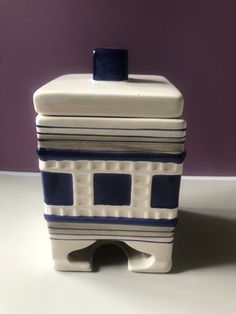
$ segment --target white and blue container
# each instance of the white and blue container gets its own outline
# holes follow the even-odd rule
[[[152,75],[128,75],[128,53],[126,49],[94,49],[94,65],[93,74],[74,74],[61,76],[38,89],[34,95],[35,110],[38,114],[36,119],[38,143],[39,166],[42,176],[44,199],[44,215],[48,225],[52,248],[54,262],[56,270],[81,271],[92,271],[93,252],[99,247],[109,243],[114,243],[122,248],[128,257],[128,266],[130,270],[140,272],[168,272],[172,264],[171,260],[174,232],[177,222],[179,191],[185,151],[186,122],[183,118],[183,96],[165,77]]]

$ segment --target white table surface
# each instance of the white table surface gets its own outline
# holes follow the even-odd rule
[[[181,193],[181,210],[179,214],[179,222],[176,234],[173,258],[174,266],[172,272],[168,274],[148,274],[132,273],[127,270],[127,261],[118,248],[103,248],[96,254],[95,263],[98,272],[88,273],[57,272],[52,267],[49,242],[46,224],[42,214],[42,200],[40,180],[39,175],[9,174],[0,173],[0,184],[1,215],[0,224],[0,252],[1,256],[0,279],[0,314],[7,314],[53,314],[70,313],[74,314],[101,313],[123,314],[170,313],[215,313],[236,313],[236,179],[221,181],[183,179]]]

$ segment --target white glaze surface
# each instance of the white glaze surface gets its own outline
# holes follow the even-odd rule
[[[141,151],[160,152],[179,153],[184,151],[184,145],[186,130],[186,121],[182,119],[160,119],[138,118],[127,118],[87,117],[70,117],[44,116],[40,114],[36,119],[38,143],[39,148],[51,148],[68,149],[93,150],[126,151]]]
[[[147,118],[137,118],[133,117],[129,118],[119,117],[120,118],[104,117],[87,117],[69,116],[50,116],[38,114],[36,118],[36,126],[63,127],[70,127],[74,128],[78,127],[105,128],[115,128],[120,129],[124,128],[129,129],[143,129],[148,128],[149,130],[164,129],[162,130],[169,129],[184,129],[188,126],[186,122],[183,118],[175,119],[169,119]]]
[[[37,90],[34,94],[34,103],[36,112],[45,115],[89,116],[137,117],[177,118],[182,116],[183,110],[183,98],[180,92],[165,78],[161,76],[147,75],[130,75],[128,81],[117,82],[105,81],[92,81],[92,74],[71,74],[62,76],[48,83]]]
[[[173,244],[170,238],[166,238],[158,239],[160,242],[155,241],[154,237],[153,242],[149,241],[145,238],[132,238],[128,239],[123,237],[117,237],[114,241],[109,238],[108,242],[105,236],[101,237],[97,236],[96,239],[87,237],[84,239],[76,237],[67,237],[63,236],[63,238],[51,236],[52,253],[54,262],[54,266],[55,270],[88,272],[93,270],[93,258],[95,251],[104,245],[113,243],[122,249],[126,255],[128,260],[128,270],[136,272],[150,272],[148,273],[156,272],[160,273],[167,272],[171,269],[172,263],[171,257]],[[80,255],[79,260],[74,260],[69,257],[72,252],[79,252]]]
[[[115,135],[120,135],[118,136],[127,135],[146,136],[167,137],[185,137],[187,125],[185,119],[162,119],[140,118],[111,118],[105,117],[70,117],[50,116],[46,116],[39,114],[36,119],[37,132],[51,134],[57,133],[76,134]]]

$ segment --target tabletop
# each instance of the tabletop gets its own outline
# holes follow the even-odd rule
[[[96,254],[94,260],[95,271],[91,273],[65,272],[58,272],[53,269],[47,227],[43,217],[42,193],[39,174],[15,173],[2,173],[0,175],[0,197],[1,201],[0,240],[1,253],[0,282],[0,313],[8,314],[77,313],[87,314],[92,313],[120,313],[124,314],[163,313],[192,313],[236,313],[236,243],[236,178],[198,178],[184,177],[182,181],[180,201],[179,221],[175,237],[173,257],[173,270],[167,274],[146,274],[129,272],[127,268],[127,260],[123,253],[117,247],[109,246],[101,248]]]

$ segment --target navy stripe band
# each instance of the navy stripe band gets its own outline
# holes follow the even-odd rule
[[[73,136],[90,137],[112,137],[117,138],[115,137],[133,138],[149,138],[166,139],[184,139],[185,137],[186,136],[176,137],[171,137],[161,136],[163,137],[157,136],[152,136],[128,135],[114,135],[96,134],[91,134],[71,133],[49,133],[37,132],[38,135],[43,135],[52,136],[56,135],[69,136]]]
[[[104,237],[108,236],[111,237],[120,237],[135,238],[165,238],[165,239],[169,238],[173,238],[173,235],[169,236],[160,236],[154,235],[150,236],[142,235],[133,235],[121,234],[123,235],[115,234],[111,234],[107,233],[101,234],[96,234],[92,233],[88,234],[79,233],[81,234],[75,233],[55,233],[51,232],[50,235],[57,236],[63,236],[61,235],[68,236],[87,236]]]
[[[91,127],[82,127],[58,126],[50,126],[36,125],[37,128],[50,128],[57,129],[55,128],[66,129],[87,129],[104,130],[127,130],[134,131],[132,130],[139,131],[186,131],[187,129],[188,128],[176,129],[169,129],[151,128],[109,128]]]
[[[80,143],[83,142],[97,142],[116,143],[144,143],[151,144],[149,143],[156,144],[156,143],[163,144],[183,144],[186,142],[184,141],[173,142],[169,141],[148,141],[134,140],[130,141],[126,140],[108,140],[100,139],[102,140],[96,139],[90,139],[92,140],[84,139],[66,139],[58,138],[40,139],[38,137],[38,141],[41,142],[56,142],[54,141],[61,142],[65,142],[67,141]]]
[[[119,217],[115,217],[87,216],[66,216],[52,215],[44,214],[45,219],[50,222],[62,222],[87,223],[116,224],[137,225],[160,226],[164,226],[171,227],[176,226],[178,218],[172,219],[155,219],[135,218]]]
[[[161,231],[154,230],[150,230],[144,229],[146,230],[128,229],[104,229],[106,230],[99,228],[72,228],[48,226],[49,231],[54,230],[55,228],[56,232],[58,230],[68,230],[85,231],[109,231],[114,232],[112,231],[123,232],[132,232],[139,233],[137,232],[146,233],[174,233],[174,229],[168,230],[159,230]]]
[[[151,240],[147,241],[148,240],[127,239],[123,238],[125,239],[120,238],[122,239],[118,239],[115,241],[124,241],[131,242],[135,242],[154,243],[169,244],[173,243],[173,240],[169,241],[170,242],[158,241],[149,241]],[[98,239],[79,239],[81,238],[76,239],[60,238],[56,238],[50,237],[50,239],[56,241],[54,240],[59,241],[98,241]],[[101,240],[100,238],[99,240]]]
[[[171,162],[179,164],[183,162],[187,153],[185,152],[179,154],[157,153],[153,153],[143,152],[145,153],[137,152],[133,152],[99,151],[89,151],[73,150],[57,149],[39,148],[38,153],[39,159],[44,161],[51,160],[116,160],[135,161],[139,161],[162,162]]]

